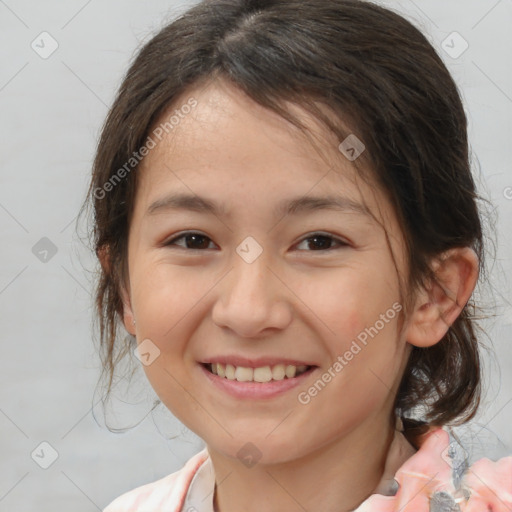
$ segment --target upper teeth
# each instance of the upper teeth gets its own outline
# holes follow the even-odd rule
[[[299,366],[279,364],[272,367],[268,366],[253,368],[234,366],[230,364],[225,365],[220,363],[214,363],[210,365],[212,373],[216,374],[221,377],[226,378],[230,380],[234,380],[246,382],[251,381],[264,383],[273,380],[283,380],[285,377],[292,378],[299,374],[304,372],[309,367],[304,365]]]

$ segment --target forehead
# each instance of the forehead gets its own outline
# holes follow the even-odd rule
[[[241,206],[249,207],[252,202],[259,209],[270,209],[276,213],[285,209],[283,198],[306,196],[319,197],[342,195],[346,204],[361,204],[361,208],[376,214],[386,207],[383,195],[375,186],[359,179],[360,170],[339,151],[337,138],[305,111],[294,105],[289,108],[308,128],[317,143],[313,143],[297,128],[277,114],[255,103],[237,88],[223,81],[216,81],[187,90],[162,116],[152,129],[152,133],[159,129],[161,138],[143,161],[139,169],[139,189],[137,193],[137,204],[142,203],[146,211],[170,195],[199,195],[217,199],[216,205],[226,211],[237,197]]]

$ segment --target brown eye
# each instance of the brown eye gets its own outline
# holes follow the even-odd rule
[[[186,249],[197,250],[207,249],[210,241],[211,243],[211,239],[205,235],[199,233],[191,232],[182,234],[175,238],[164,244],[165,246],[169,246],[176,245],[182,247]],[[177,241],[183,239],[185,244],[180,244],[176,243]]]
[[[314,251],[327,251],[333,249],[332,244],[333,242],[339,246],[337,248],[349,245],[347,243],[340,239],[332,236],[320,233],[314,233],[314,234],[304,239],[300,243],[307,242],[307,245],[309,252]]]
[[[324,252],[349,245],[348,243],[336,237],[335,237],[321,233],[315,233],[310,236],[302,240],[299,244],[307,243],[307,252],[318,251]],[[210,242],[213,243],[209,237],[200,233],[194,232],[186,232],[172,239],[164,244],[164,246],[177,246],[182,248],[192,250],[201,250],[208,249]],[[176,242],[181,241],[181,243]]]

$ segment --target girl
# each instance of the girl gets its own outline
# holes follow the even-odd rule
[[[512,459],[470,461],[450,438],[448,426],[464,423],[476,414],[480,393],[480,367],[471,296],[482,270],[484,246],[476,193],[468,161],[466,118],[457,89],[444,64],[423,35],[403,17],[374,4],[358,0],[207,0],[190,9],[146,44],[130,67],[102,131],[89,192],[94,209],[94,242],[102,270],[96,293],[109,393],[116,362],[135,348],[116,337],[119,318],[136,342],[136,353],[155,392],[170,411],[205,442],[205,448],[177,472],[115,498],[104,512],[367,511],[507,511],[512,509]]]

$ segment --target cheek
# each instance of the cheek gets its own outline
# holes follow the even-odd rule
[[[382,314],[386,313],[398,299],[398,291],[397,284],[383,278],[384,272],[371,272],[365,267],[359,268],[343,268],[337,272],[333,272],[321,279],[312,278],[302,282],[300,288],[300,297],[305,297],[304,301],[316,317],[323,322],[328,330],[327,338],[333,342],[342,345],[355,338],[379,320]]]
[[[337,356],[342,355],[343,368],[342,372],[344,381],[347,387],[343,390],[351,397],[368,407],[373,407],[385,398],[397,384],[401,376],[400,371],[404,355],[398,340],[397,329],[397,318],[386,318],[387,322],[378,317],[368,322],[361,329],[359,316],[354,322],[357,327],[352,331],[352,335],[345,340],[342,354],[339,349]]]
[[[343,314],[342,316],[343,320],[343,330],[354,340],[364,329],[366,322],[365,315],[365,310],[357,305],[352,303],[346,306],[350,306],[346,310],[342,310]]]
[[[174,333],[182,320],[190,313],[197,304],[204,292],[182,272],[171,271],[164,265],[148,265],[136,274],[134,272],[133,297],[138,326],[141,336],[158,339],[175,338]]]
[[[338,374],[344,376],[336,382],[353,396],[365,397],[367,402],[371,403],[380,396],[379,389],[386,395],[387,389],[392,388],[397,378],[402,358],[397,330],[398,314],[396,310],[399,296],[397,282],[391,282],[390,273],[354,269],[349,273],[340,272],[340,279],[332,279],[322,287],[322,293],[315,292],[312,284],[309,293],[309,297],[315,298],[315,313],[330,329],[325,338],[327,348],[331,361],[338,361],[341,355],[343,368]]]

